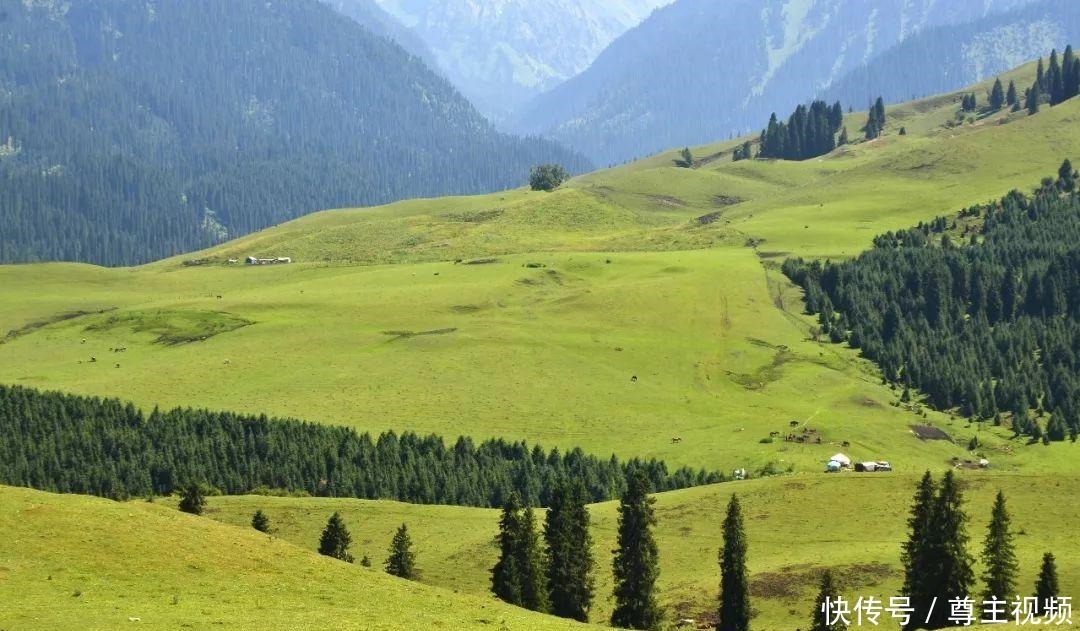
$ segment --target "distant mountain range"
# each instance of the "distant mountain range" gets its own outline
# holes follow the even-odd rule
[[[861,109],[873,98],[881,96],[888,102],[899,102],[955,89],[990,77],[1038,57],[1044,57],[1055,47],[1060,54],[1064,45],[1080,43],[1080,3],[1075,0],[1041,0],[1005,13],[990,15],[968,23],[931,28],[910,37],[854,70],[821,92],[828,100],[838,99]]]
[[[599,164],[617,163],[670,147],[700,143],[762,128],[771,112],[785,112],[813,95],[840,91],[858,108],[865,107],[870,82],[859,75],[893,86],[886,93],[896,98],[955,88],[1062,44],[1075,23],[1076,1],[1066,14],[1050,15],[1043,6],[1062,6],[1070,1],[1040,2],[1037,10],[1030,0],[755,0],[677,0],[613,42],[585,72],[526,103],[510,125],[519,132],[545,134],[585,153]],[[937,55],[940,68],[931,68],[935,54],[926,54],[918,72],[898,71],[925,51],[938,51],[954,46],[950,55]],[[922,80],[923,70],[939,80]],[[944,28],[951,25],[968,25],[955,31]],[[908,48],[896,48],[905,42],[915,42]]]
[[[418,57],[315,0],[83,0],[79,2],[0,0],[0,247],[0,262],[70,260],[115,265],[138,263],[196,249],[320,209],[384,203],[402,198],[488,191],[524,184],[531,165],[555,160],[578,172],[589,167],[587,160],[550,142],[500,134],[444,79],[429,69]]]
[[[330,0],[335,3],[347,5],[374,1],[417,35],[433,52],[439,68],[482,112],[500,119],[529,98],[583,71],[611,41],[646,18],[653,9],[669,4],[673,0]]]

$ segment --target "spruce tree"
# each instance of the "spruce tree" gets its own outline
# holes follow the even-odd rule
[[[522,529],[521,524],[522,519],[520,502],[515,494],[511,493],[505,501],[500,519],[497,540],[499,551],[499,558],[492,570],[492,591],[496,597],[510,604],[522,606],[522,575],[519,563],[520,534]]]
[[[1006,95],[1006,103],[1010,106],[1015,106],[1018,102],[1018,98],[1017,89],[1014,81],[1010,79],[1010,81]]]
[[[593,597],[594,585],[592,573],[593,563],[591,548],[592,541],[589,530],[590,520],[587,508],[587,493],[580,481],[570,482],[564,481],[555,490],[550,501],[545,521],[544,534],[548,563],[547,581],[551,604],[551,614],[586,622]]]
[[[810,631],[846,631],[847,626],[839,616],[831,625],[824,609],[825,602],[835,602],[838,597],[831,570],[826,569],[822,576],[819,593],[815,603]]]
[[[929,552],[936,583],[938,602],[947,602],[953,599],[969,597],[974,581],[973,562],[967,549],[968,537],[966,530],[967,517],[963,511],[962,493],[951,469],[944,474],[935,499],[929,533]],[[944,607],[934,607],[927,628],[936,629],[951,626],[948,609]]]
[[[181,498],[178,505],[179,510],[183,512],[195,515],[202,515],[206,502],[205,496],[202,485],[193,483],[185,486],[181,493]]]
[[[1065,50],[1062,61],[1063,93],[1062,100],[1066,100],[1076,96],[1080,93],[1080,66],[1074,54],[1073,48],[1070,44]]]
[[[1064,83],[1061,69],[1056,50],[1051,51],[1050,59],[1046,74],[1046,87],[1045,92],[1049,95],[1051,106],[1056,105],[1063,100],[1064,92]]]
[[[1033,115],[1039,112],[1041,94],[1041,90],[1037,82],[1029,90],[1027,95],[1026,106],[1029,114]]]
[[[1035,591],[1034,595],[1037,600],[1036,606],[1038,616],[1043,613],[1047,599],[1052,598],[1056,598],[1060,596],[1060,592],[1057,574],[1055,556],[1050,552],[1045,552],[1043,558],[1039,575],[1035,585]]]
[[[992,110],[999,110],[1004,106],[1006,98],[1003,86],[999,78],[996,79],[989,96],[989,104]]]
[[[878,97],[870,110],[867,123],[864,129],[867,140],[871,140],[880,136],[884,129],[885,123],[885,107],[882,97]]]
[[[842,128],[839,138],[837,142],[837,146],[843,146],[849,144],[848,132],[846,126]]]
[[[649,497],[649,482],[644,470],[637,468],[628,475],[627,488],[621,499],[619,509],[617,546],[613,563],[615,607],[611,619],[612,626],[631,629],[658,629],[662,619],[662,611],[656,600],[655,586],[659,573],[657,545],[652,532],[656,519],[652,505],[656,501]]]
[[[255,530],[265,533],[270,533],[271,526],[270,521],[266,514],[260,509],[254,513],[251,524]]]
[[[402,578],[412,580],[416,577],[415,560],[415,554],[412,549],[412,542],[406,524],[403,523],[397,530],[392,540],[389,550],[389,555],[385,563],[385,570],[388,574]]]
[[[1010,517],[1006,507],[1004,494],[999,490],[994,504],[983,550],[983,559],[986,569],[983,577],[986,587],[983,600],[1008,599],[1014,595],[1015,582],[1018,565],[1014,549],[1013,535],[1010,531]]]
[[[342,517],[339,512],[335,512],[330,518],[322,533],[318,550],[320,554],[350,563],[354,560],[349,550],[351,543],[351,536]]]
[[[1077,189],[1076,182],[1077,174],[1072,165],[1071,161],[1066,158],[1063,162],[1058,171],[1058,186],[1062,191],[1071,193]]]
[[[546,561],[540,541],[540,536],[537,530],[535,512],[531,506],[526,508],[520,521],[521,529],[518,539],[519,545],[518,551],[519,559],[518,564],[521,571],[521,604],[524,608],[545,613],[550,610],[550,604],[547,588],[547,576]]]
[[[748,546],[738,497],[734,493],[728,505],[726,517],[723,523],[723,547],[720,553],[720,562],[721,570],[719,616],[717,626],[717,631],[748,631],[750,618],[749,585],[746,561]]]
[[[908,523],[910,533],[908,541],[904,543],[901,555],[905,571],[903,593],[909,597],[913,613],[907,629],[916,629],[925,618],[934,597],[939,592],[936,583],[937,576],[933,568],[934,559],[931,555],[930,544],[934,508],[935,488],[933,479],[929,471],[926,471],[917,488],[913,501],[911,513]]]

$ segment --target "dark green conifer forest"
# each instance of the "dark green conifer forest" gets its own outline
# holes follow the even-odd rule
[[[850,261],[835,263],[794,259],[784,262],[784,273],[804,289],[808,312],[818,314],[822,332],[836,342],[845,341],[881,366],[884,380],[905,388],[919,388],[936,409],[958,409],[965,416],[1002,423],[1002,414],[1010,413],[1015,433],[1049,441],[1076,440],[1080,427],[1080,246],[1080,196],[1077,192],[1078,175],[1067,159],[1055,178],[1046,178],[1031,195],[1013,191],[998,201],[964,209],[954,218],[941,217],[912,229],[876,236],[873,248]]]
[[[682,468],[670,473],[663,462],[598,458],[576,449],[562,452],[505,440],[487,440],[478,445],[465,436],[448,446],[441,437],[389,432],[374,438],[344,427],[186,408],[146,414],[130,404],[114,400],[75,396],[0,385],[0,480],[1,484],[117,498],[166,495],[197,482],[227,494],[286,492],[323,496],[391,499],[413,503],[500,507],[512,492],[534,506],[547,506],[556,488],[567,478],[583,483],[589,502],[609,500],[624,492],[627,472],[641,470],[655,489],[668,490],[721,481],[721,474]]]
[[[815,101],[809,106],[799,105],[786,123],[778,121],[774,112],[767,126],[761,133],[758,157],[791,160],[803,160],[826,154],[836,147],[836,134],[840,131],[843,121],[843,110],[839,102],[831,106],[822,101]]]
[[[588,169],[587,161],[551,142],[499,134],[457,91],[416,57],[315,0],[162,0],[152,3],[129,0],[84,0],[72,3],[34,3],[0,0],[0,226],[0,263],[61,260],[125,266],[197,249],[321,209],[379,204],[403,198],[489,191],[526,184],[531,166],[552,161],[576,173]]]

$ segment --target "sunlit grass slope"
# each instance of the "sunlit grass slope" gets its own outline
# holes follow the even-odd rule
[[[758,630],[805,628],[816,592],[816,580],[823,567],[838,572],[845,597],[900,595],[901,584],[900,544],[906,536],[906,520],[917,474],[809,474],[725,484],[657,495],[661,599],[673,619],[688,617],[704,621],[712,617],[718,580],[717,556],[725,505],[732,493],[738,493],[743,503],[750,546],[749,563],[755,618],[751,627]],[[489,571],[498,553],[493,544],[499,511],[456,507],[430,507],[354,500],[251,497],[211,498],[209,516],[245,528],[256,508],[267,512],[280,537],[313,550],[329,514],[340,510],[351,527],[356,555],[368,554],[376,566],[382,563],[395,528],[406,521],[415,541],[423,582],[481,595],[489,589]],[[999,488],[1007,494],[1020,562],[1019,588],[1024,596],[1031,593],[1043,551],[1055,552],[1064,596],[1080,594],[1080,553],[1073,544],[1073,525],[1080,516],[1080,508],[1073,499],[1080,490],[1080,478],[1074,475],[1042,476],[969,471],[960,473],[967,497],[972,553],[978,554],[994,495]],[[611,502],[592,506],[598,596],[592,619],[602,621],[611,613],[611,551],[615,544],[617,503]]]
[[[1080,155],[1080,100],[1045,109],[1035,116],[1007,111],[957,118],[960,96],[969,92],[985,95],[993,80],[960,91],[890,107],[885,137],[871,142],[859,142],[866,113],[847,114],[845,124],[854,143],[820,158],[802,162],[756,161],[732,162],[731,150],[743,139],[693,148],[699,164],[694,170],[675,167],[675,150],[621,167],[582,176],[553,194],[517,190],[482,196],[409,201],[382,207],[317,213],[184,259],[203,258],[219,262],[248,255],[294,257],[302,260],[364,263],[429,261],[540,251],[678,250],[744,242],[747,236],[765,240],[763,250],[809,256],[850,256],[867,247],[873,236],[1000,195],[1015,187],[1029,188],[1059,165],[1063,157]],[[1002,76],[1022,86],[1032,83],[1034,67],[1029,65]],[[703,228],[696,219],[707,214],[713,221]]]
[[[844,349],[809,341],[807,323],[776,305],[799,309],[797,298],[760,265],[752,249],[743,247],[670,253],[562,254],[508,257],[486,265],[433,264],[356,267],[192,268],[121,271],[110,281],[123,288],[131,274],[155,278],[159,288],[126,305],[123,290],[117,295],[116,310],[65,320],[14,337],[0,347],[0,381],[131,399],[144,406],[190,405],[292,416],[376,431],[391,429],[478,437],[501,436],[606,454],[661,456],[675,463],[722,469],[766,465],[816,469],[847,441],[854,458],[889,458],[902,468],[944,462],[964,450],[946,442],[922,442],[910,433],[910,424],[936,422],[963,443],[976,429],[932,412],[927,419],[893,406],[899,394],[883,386],[868,365]],[[59,274],[39,277],[33,296],[52,307],[82,291]],[[801,434],[803,429],[817,429],[811,444],[769,440],[772,432]],[[0,282],[0,293],[26,291]],[[19,276],[24,269],[2,268],[0,274]],[[76,298],[66,310],[86,304]]]
[[[79,496],[62,496],[0,486],[0,630],[21,631],[148,629],[218,629],[264,631],[467,629],[584,629],[588,627],[517,609],[485,596],[471,596],[390,578],[382,572],[331,560],[281,540],[143,502],[122,504]]]
[[[1018,187],[1029,187],[1056,169],[1064,155],[1080,156],[1080,99],[1032,115],[1003,113],[953,126],[958,95],[944,95],[890,109],[889,134],[809,162],[731,161],[732,142],[695,149],[697,169],[675,169],[669,154],[581,177],[553,194],[517,190],[484,196],[410,201],[378,208],[323,212],[205,251],[139,268],[110,270],[78,265],[0,266],[0,382],[130,399],[143,406],[197,406],[289,416],[377,431],[389,429],[527,440],[560,447],[578,446],[603,455],[663,457],[672,463],[723,469],[765,466],[815,470],[840,447],[856,458],[888,458],[902,468],[940,466],[957,455],[977,428],[943,414],[904,411],[874,369],[848,349],[814,342],[798,294],[774,268],[787,255],[838,256],[855,254],[880,232],[916,223]],[[985,452],[1001,467],[1069,468],[1072,445],[1033,451],[999,437],[983,441]],[[923,422],[943,427],[958,443],[919,441],[908,429]],[[291,265],[252,267],[224,262],[249,255],[294,257]],[[783,436],[814,428],[811,444],[784,442]],[[847,116],[853,138],[865,115]],[[1018,86],[1030,81],[1027,67],[1018,71]]]

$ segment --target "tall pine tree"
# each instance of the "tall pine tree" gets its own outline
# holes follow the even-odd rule
[[[999,491],[994,504],[983,549],[983,559],[986,569],[983,577],[986,587],[983,600],[1008,599],[1013,596],[1018,565],[1014,549],[1013,535],[1010,530],[1010,517],[1007,509],[1003,492]]]
[[[540,539],[534,509],[530,506],[525,509],[520,522],[521,530],[518,537],[518,564],[521,570],[521,590],[522,606],[533,611],[546,612],[551,609],[547,589],[547,576],[546,561]]]
[[[557,616],[574,619],[583,622],[587,621],[594,590],[589,513],[586,507],[587,500],[585,488],[580,481],[565,481],[556,488],[550,501],[545,521],[544,535],[548,560],[547,580],[551,604],[551,613]]]
[[[908,523],[910,534],[902,549],[902,559],[905,570],[903,593],[909,598],[913,614],[906,629],[916,629],[924,619],[937,592],[936,577],[933,568],[934,561],[929,548],[934,509],[935,486],[931,473],[926,471],[916,490]]]
[[[631,629],[658,629],[662,619],[662,611],[656,599],[656,582],[659,574],[658,549],[652,531],[657,521],[652,504],[656,501],[649,497],[649,482],[642,469],[635,469],[628,475],[627,488],[621,499],[619,509],[617,546],[613,563],[615,607],[611,619],[612,626]]]
[[[1056,567],[1056,561],[1054,555],[1050,552],[1046,552],[1043,557],[1041,568],[1035,587],[1035,591],[1034,595],[1037,600],[1037,613],[1040,615],[1044,612],[1047,599],[1059,597],[1060,591]]]
[[[520,535],[522,528],[521,506],[516,494],[510,494],[505,501],[500,518],[497,542],[499,549],[499,558],[492,570],[492,592],[503,601],[518,606],[522,606],[522,573],[519,563]]]
[[[989,104],[991,108],[996,111],[1002,108],[1006,101],[1006,95],[1002,84],[1000,78],[998,78],[993,85],[989,97]]]
[[[744,528],[740,504],[737,496],[733,494],[729,502],[725,519],[723,523],[723,547],[720,553],[720,562],[721,570],[719,616],[717,626],[717,631],[748,631],[750,618],[749,585],[746,561],[748,546]]]
[[[967,517],[963,511],[962,493],[951,469],[944,474],[935,500],[929,534],[929,552],[936,583],[938,602],[943,603],[955,599],[968,597],[974,584],[973,562],[967,549],[968,537],[966,530]],[[951,626],[948,608],[941,606],[934,606],[927,628],[936,629]]]
[[[403,523],[397,530],[389,548],[389,555],[385,564],[385,570],[388,574],[402,578],[411,580],[416,577],[415,558],[415,553],[412,549],[412,542],[406,524]]]

